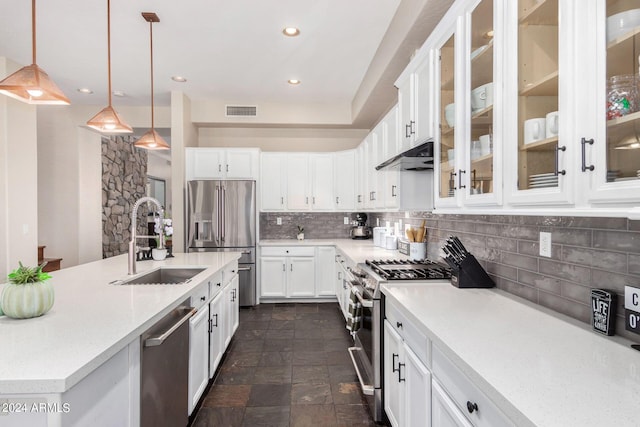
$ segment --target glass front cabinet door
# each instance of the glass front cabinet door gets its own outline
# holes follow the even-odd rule
[[[459,154],[456,146],[458,126],[456,122],[462,119],[459,113],[460,109],[456,105],[456,87],[455,83],[456,69],[456,35],[453,28],[437,47],[435,56],[437,65],[436,77],[438,92],[436,99],[439,113],[439,134],[436,141],[439,146],[438,184],[437,201],[440,206],[456,205],[457,192],[463,190],[462,178],[459,173],[463,164],[461,160],[456,158]],[[458,24],[456,19],[454,25]],[[464,125],[459,127],[464,129]]]
[[[607,203],[618,205],[630,204],[637,206],[640,199],[640,78],[638,74],[640,66],[640,2],[636,0],[593,0],[586,2],[588,7],[583,13],[594,29],[583,42],[582,52],[591,52],[590,57],[596,59],[593,65],[594,73],[587,75],[591,80],[585,80],[584,84],[593,96],[584,103],[585,112],[581,115],[592,119],[580,122],[580,129],[584,129],[580,139],[579,170],[589,189],[587,202],[596,205]]]
[[[501,93],[499,82],[500,76],[498,67],[494,65],[496,61],[494,38],[500,33],[494,29],[494,9],[500,10],[500,1],[488,0],[475,1],[472,7],[466,14],[466,39],[465,54],[468,72],[465,81],[465,101],[468,106],[465,119],[471,124],[464,129],[469,133],[464,138],[465,157],[462,172],[466,181],[465,205],[478,204],[497,204],[501,193],[501,172],[499,147],[500,129],[496,124],[500,109],[499,102],[495,102]]]

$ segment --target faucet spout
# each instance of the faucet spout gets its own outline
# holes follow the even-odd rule
[[[139,238],[148,238],[151,236],[137,236],[137,215],[138,209],[144,202],[152,202],[157,208],[161,220],[164,216],[164,210],[159,201],[152,197],[146,196],[137,200],[133,205],[131,217],[131,237],[128,248],[128,274],[131,275],[136,274],[136,240]],[[160,227],[159,238],[159,244],[158,248],[161,249],[164,247],[164,240],[163,235],[164,231],[164,227]]]

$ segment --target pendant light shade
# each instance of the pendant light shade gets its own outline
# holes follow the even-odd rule
[[[153,65],[153,22],[159,22],[158,16],[154,13],[143,12],[142,15],[145,21],[149,22],[150,32],[150,47],[151,91],[151,129],[134,143],[135,147],[153,150],[169,149],[170,147],[167,143],[154,129],[154,88]]]
[[[107,0],[107,25],[108,69],[108,99],[109,105],[102,110],[87,122],[87,126],[100,132],[106,134],[117,134],[132,133],[133,131],[131,127],[125,122],[121,118],[112,106],[111,68],[110,31],[110,0]]]
[[[29,104],[42,105],[69,105],[70,101],[49,77],[46,72],[39,67],[36,62],[36,9],[35,0],[32,0],[32,64],[24,67],[9,76],[0,82],[0,92],[8,96]]]

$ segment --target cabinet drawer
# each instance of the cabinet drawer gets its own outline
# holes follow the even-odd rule
[[[191,306],[200,309],[205,303],[209,298],[209,286],[208,281],[203,282],[198,288],[193,291],[190,298],[190,302]]]
[[[238,263],[239,262],[235,261],[223,267],[222,276],[223,286],[229,283],[230,280],[237,274],[238,270]]]
[[[431,365],[431,358],[430,352],[431,348],[429,340],[417,327],[417,326],[408,319],[398,307],[388,300],[386,300],[385,309],[385,317],[390,323],[393,329],[399,334],[420,360],[423,363],[429,368]]]
[[[456,405],[476,427],[491,427],[514,426],[486,395],[479,390],[436,346],[433,346],[433,374],[441,384]],[[477,405],[477,410],[472,407],[473,404]]]
[[[273,246],[263,247],[262,246],[261,253],[262,256],[315,256],[315,247],[311,246],[305,247],[295,247]]]
[[[213,275],[208,279],[210,294],[210,299],[214,297],[222,290],[223,280],[223,271],[219,271]]]

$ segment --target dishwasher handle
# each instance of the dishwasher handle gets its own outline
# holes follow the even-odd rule
[[[197,308],[191,307],[184,307],[184,310],[187,310],[186,314],[182,317],[168,329],[168,330],[161,334],[152,336],[146,339],[144,343],[144,347],[148,347],[157,346],[161,345],[170,335],[197,312]]]

